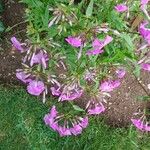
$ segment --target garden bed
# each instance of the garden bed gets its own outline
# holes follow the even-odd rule
[[[142,110],[146,107],[149,108],[150,106],[148,102],[146,102],[138,100],[138,97],[146,96],[150,96],[150,89],[148,89],[148,84],[150,84],[150,77],[149,73],[143,71],[141,74],[141,79],[139,80],[133,75],[131,73],[127,73],[125,77],[122,81],[120,88],[113,91],[111,96],[108,100],[106,104],[104,104],[107,108],[104,114],[103,115],[106,120],[107,123],[111,125],[116,126],[122,127],[131,124],[131,119],[134,113],[140,110]],[[16,1],[12,2],[6,1],[4,0],[5,8],[5,10],[2,16],[3,22],[6,27],[11,26],[9,27],[15,26],[13,29],[3,34],[3,40],[1,44],[2,49],[3,49],[0,53],[0,79],[1,83],[6,84],[14,84],[19,85],[20,83],[16,78],[15,73],[16,75],[16,69],[21,68],[21,60],[22,56],[13,49],[10,42],[10,38],[15,35],[16,36],[22,41],[26,40],[25,39],[26,31],[26,24],[20,22],[24,22],[24,5],[19,3]],[[87,94],[84,94],[78,101],[79,105],[83,107],[85,106],[85,102],[87,98],[88,100]],[[17,24],[20,24],[16,26],[15,25]],[[81,104],[80,100],[82,100]]]
[[[14,50],[13,51],[12,46],[10,42],[10,38],[13,36],[16,36],[23,40],[24,39],[25,39],[26,28],[26,24],[24,22],[24,16],[25,6],[17,1],[13,1],[3,0],[4,8],[4,10],[2,14],[2,20],[4,24],[4,26],[9,28],[14,27],[7,32],[2,33],[2,40],[0,44],[1,49],[3,49],[0,52],[0,69],[1,67],[0,74],[0,82],[4,83],[13,84],[19,84],[19,83],[16,79],[15,72],[16,74],[16,69],[19,67],[21,67],[21,55]]]

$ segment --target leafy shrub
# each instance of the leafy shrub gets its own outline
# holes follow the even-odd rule
[[[83,0],[78,3],[74,3],[74,1],[62,0],[64,1],[40,0],[21,0],[28,5],[26,12],[29,24],[27,28],[27,34],[29,38],[25,43],[21,43],[13,36],[11,40],[15,48],[22,53],[26,53],[23,59],[23,69],[18,69],[16,74],[17,78],[27,84],[27,89],[28,93],[37,96],[43,95],[43,102],[46,103],[46,95],[51,92],[51,94],[57,97],[61,108],[58,113],[56,106],[53,106],[50,112],[44,118],[45,123],[60,134],[61,136],[72,135],[77,135],[82,133],[82,129],[86,128],[88,124],[88,115],[96,115],[105,111],[105,104],[111,92],[120,86],[122,79],[125,75],[127,70],[131,71],[132,75],[134,72],[137,77],[141,68],[146,71],[150,71],[150,66],[148,54],[149,52],[148,48],[150,43],[150,30],[148,26],[150,18],[147,11],[148,1],[134,1],[121,4],[113,0],[100,1],[98,0]],[[145,112],[144,115],[144,119],[131,119],[134,125],[141,130],[145,130],[149,131],[149,127],[147,123],[145,123]],[[135,16],[140,15],[147,21],[140,22],[136,25],[130,23]],[[82,108],[78,105],[77,101],[82,101],[87,104]],[[134,29],[139,26],[139,31]],[[145,51],[140,52],[143,48]],[[62,113],[63,109],[65,109],[64,113]]]

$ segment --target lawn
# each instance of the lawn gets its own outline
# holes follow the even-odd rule
[[[23,149],[32,150],[91,150],[127,150],[125,149],[132,150],[150,150],[150,138],[148,135],[137,132],[132,126],[127,129],[121,128],[112,128],[107,126],[102,120],[102,118],[95,117],[90,120],[91,124],[82,134],[76,137],[61,137],[56,133],[46,126],[44,124],[42,119],[45,113],[47,113],[48,107],[41,102],[39,98],[31,97],[33,96],[28,95],[24,89],[19,87],[6,88],[1,86],[0,89],[0,121],[1,119],[0,128],[1,128],[0,135],[0,149],[5,150],[25,150]]]

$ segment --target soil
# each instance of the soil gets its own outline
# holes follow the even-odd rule
[[[19,4],[17,0],[2,0],[2,2],[4,5],[4,11],[2,15],[2,20],[6,28],[7,27],[13,27],[14,25],[16,26],[9,31],[11,32],[7,32],[3,33],[2,38],[2,42],[1,40],[0,46],[2,50],[0,50],[0,69],[1,67],[0,76],[0,81],[6,83],[8,83],[19,84],[19,83],[16,79],[15,75],[16,69],[21,68],[21,56],[19,53],[15,53],[12,49],[11,43],[10,42],[10,38],[13,36],[15,36],[20,39],[24,40],[25,38],[26,28],[26,24],[23,22],[25,21],[24,16],[25,5],[24,5],[20,3]],[[20,25],[17,25],[18,24]]]
[[[131,122],[130,120],[133,114],[134,113],[141,109],[142,111],[144,107],[150,107],[148,103],[144,102],[138,101],[138,97],[141,96],[145,96],[150,95],[150,89],[148,88],[148,84],[150,84],[150,74],[146,72],[142,72],[140,81],[137,80],[134,76],[129,73],[127,73],[126,77],[123,79],[120,88],[112,92],[111,96],[106,104],[107,108],[106,112],[99,116],[104,116],[105,119],[106,117],[106,122],[111,125],[120,127],[129,125]],[[23,23],[14,28],[9,32],[4,34],[3,37],[3,42],[2,40],[1,46],[3,50],[0,51],[0,80],[2,83],[17,84],[18,86],[19,82],[16,79],[15,75],[16,69],[21,68],[21,56],[20,54],[13,51],[10,42],[10,38],[15,35],[18,38],[24,42],[26,30],[26,25],[27,24]],[[3,0],[3,2],[5,6],[5,10],[2,16],[3,20],[4,23],[6,27],[10,26],[10,27],[22,22],[24,22],[24,11],[25,5],[21,4],[16,0]],[[90,98],[86,94],[81,97],[80,105],[85,107],[86,100]]]

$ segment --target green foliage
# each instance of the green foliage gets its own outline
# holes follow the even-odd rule
[[[134,44],[135,37],[132,33],[128,32],[129,30],[128,25],[126,21],[125,16],[118,13],[114,10],[114,6],[118,3],[113,0],[105,0],[107,1],[99,0],[93,0],[89,1],[83,0],[80,3],[76,4],[69,5],[68,0],[64,0],[62,1],[58,0],[54,1],[50,0],[22,0],[22,2],[27,4],[26,14],[26,18],[29,24],[28,25],[27,32],[30,39],[40,42],[43,46],[43,42],[48,41],[48,39],[53,38],[53,40],[61,46],[61,51],[60,47],[50,48],[46,48],[52,53],[57,51],[62,53],[61,54],[66,56],[66,63],[69,64],[69,71],[74,72],[78,65],[81,64],[77,60],[77,54],[79,50],[71,47],[66,43],[64,39],[70,35],[75,36],[86,33],[85,38],[87,42],[87,46],[83,49],[82,62],[82,68],[85,68],[87,66],[92,67],[93,65],[97,68],[99,64],[104,64],[108,65],[118,63],[122,64],[126,64],[126,57],[131,59],[136,60],[134,52]],[[105,23],[108,23],[108,28],[113,29],[107,33],[114,38],[113,42],[105,47],[105,53],[99,56],[93,56],[94,62],[89,64],[89,60],[85,54],[87,50],[91,48],[91,41],[94,33],[91,32],[94,28],[99,27]],[[102,33],[96,36],[103,39],[106,36]],[[118,31],[121,35],[114,35],[113,30]],[[63,14],[59,16],[56,15],[56,10]],[[64,17],[69,18],[67,21],[63,20]],[[50,23],[52,27],[48,27],[48,23]]]
[[[5,28],[2,22],[0,20],[0,33],[2,33],[3,32]]]
[[[0,21],[0,35],[4,30],[5,28],[1,20]],[[3,10],[2,2],[0,2],[0,17],[1,15],[1,14]]]
[[[48,112],[48,107],[45,105],[41,105],[42,102],[37,98],[28,95],[24,90],[19,87],[8,89],[9,88],[0,87],[0,121],[1,119],[0,128],[1,128],[0,135],[0,144],[1,149],[11,149],[9,150],[18,149],[27,149],[31,150],[35,149],[54,150],[77,150],[75,149],[82,150],[127,150],[125,149],[132,150],[150,150],[150,135],[144,135],[135,131],[132,127],[126,128],[128,129],[122,128],[113,128],[109,127],[103,123],[102,119],[96,117],[90,120],[91,125],[86,129],[82,135],[75,137],[67,137],[63,138],[49,128],[45,126],[42,119],[44,115]]]

